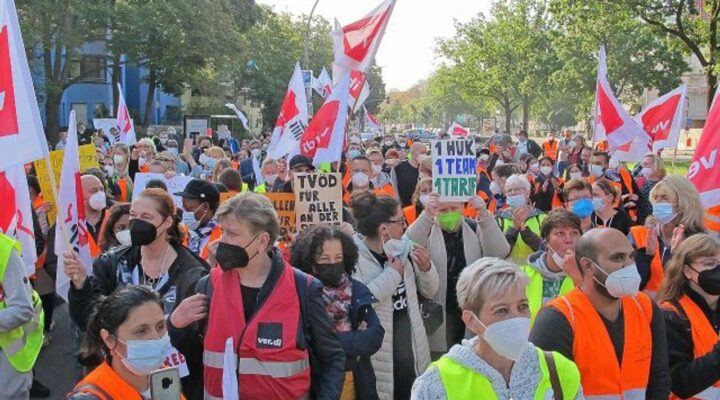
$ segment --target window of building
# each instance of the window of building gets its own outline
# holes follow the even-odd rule
[[[82,82],[89,82],[102,83],[106,82],[106,60],[104,56],[84,55],[78,59],[71,61],[69,76],[73,79]]]

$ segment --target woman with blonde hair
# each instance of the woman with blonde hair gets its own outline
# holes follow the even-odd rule
[[[217,182],[220,175],[224,170],[232,168],[231,160],[227,158],[223,158],[218,160],[212,170],[212,174],[209,180],[213,182]]]
[[[411,198],[411,204],[403,208],[403,214],[408,225],[412,225],[420,214],[421,214],[429,198],[429,195],[432,191],[432,178],[423,178],[418,181],[415,190]]]
[[[665,279],[658,295],[663,311],[663,316],[666,322],[668,351],[672,385],[672,398],[697,398],[701,399],[716,398],[720,392],[720,373],[716,367],[720,361],[720,352],[716,346],[720,329],[718,325],[718,300],[720,296],[720,241],[706,234],[697,234],[681,242],[674,250],[673,256],[668,263]]]
[[[653,210],[653,215],[647,219],[645,226],[633,226],[630,231],[630,239],[637,252],[636,258],[638,270],[642,278],[641,288],[652,297],[656,294],[664,277],[664,266],[672,255],[672,248],[688,237],[698,233],[705,233],[704,220],[704,212],[697,189],[687,178],[677,175],[668,175],[658,182],[652,190],[649,197]]]
[[[414,382],[411,399],[418,400],[467,399],[471,398],[520,399],[539,399],[548,398],[583,399],[583,395],[580,381],[580,374],[575,364],[557,352],[545,352],[528,341],[530,325],[530,311],[526,290],[529,280],[527,275],[514,263],[496,258],[487,257],[478,260],[463,270],[457,283],[457,297],[465,327],[477,336],[452,347],[449,352],[434,363]]]

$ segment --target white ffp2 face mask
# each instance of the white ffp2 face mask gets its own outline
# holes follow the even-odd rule
[[[88,203],[92,209],[97,211],[101,211],[106,208],[107,204],[107,200],[106,196],[104,192],[96,192],[88,199]]]
[[[607,276],[607,278],[604,285],[595,278],[596,282],[605,287],[610,295],[616,298],[620,298],[624,296],[634,296],[638,293],[641,280],[636,264],[631,264],[609,274],[596,263],[594,261],[590,260],[595,267]]]
[[[130,231],[129,229],[125,229],[125,230],[115,233],[115,237],[121,246],[130,246],[131,244],[131,238]]]
[[[517,317],[493,323],[488,326],[482,323],[474,313],[473,318],[486,329],[481,336],[493,349],[497,354],[510,360],[516,361],[524,350],[528,342],[530,327],[530,319],[525,317]]]

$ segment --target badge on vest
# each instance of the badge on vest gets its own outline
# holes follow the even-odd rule
[[[282,348],[283,342],[282,323],[265,323],[261,322],[258,323],[257,348],[262,349],[277,349]]]

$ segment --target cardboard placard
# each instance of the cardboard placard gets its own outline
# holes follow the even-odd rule
[[[295,173],[293,186],[295,194],[296,227],[299,232],[307,227],[322,223],[339,224],[342,222],[342,178],[340,173],[320,174],[313,173],[309,174],[301,174]]]
[[[294,232],[296,221],[296,211],[295,207],[296,201],[295,194],[293,193],[272,192],[263,194],[270,200],[278,215],[280,226],[279,240],[282,240],[288,236],[286,234]]]
[[[431,148],[433,160],[433,190],[440,194],[440,201],[456,201],[463,202],[468,200],[475,195],[477,182],[476,169],[476,149],[474,140],[456,139],[452,140],[431,140]]]
[[[153,173],[137,173],[135,176],[133,191],[133,198],[135,198],[143,191],[150,180],[157,179],[163,181],[167,187],[169,192],[173,197],[176,207],[182,208],[182,198],[173,194],[184,190],[187,183],[193,179],[192,177],[188,176],[177,175],[168,180],[163,174]]]
[[[55,223],[57,212],[57,204],[52,191],[50,181],[50,177],[44,159],[34,161],[35,169],[42,193],[43,199],[52,205],[52,209],[48,213],[48,220],[51,225]],[[99,167],[96,150],[93,144],[82,145],[78,147],[79,152],[80,170],[82,172],[90,168]],[[56,184],[59,184],[64,155],[64,150],[57,150],[49,152]]]

